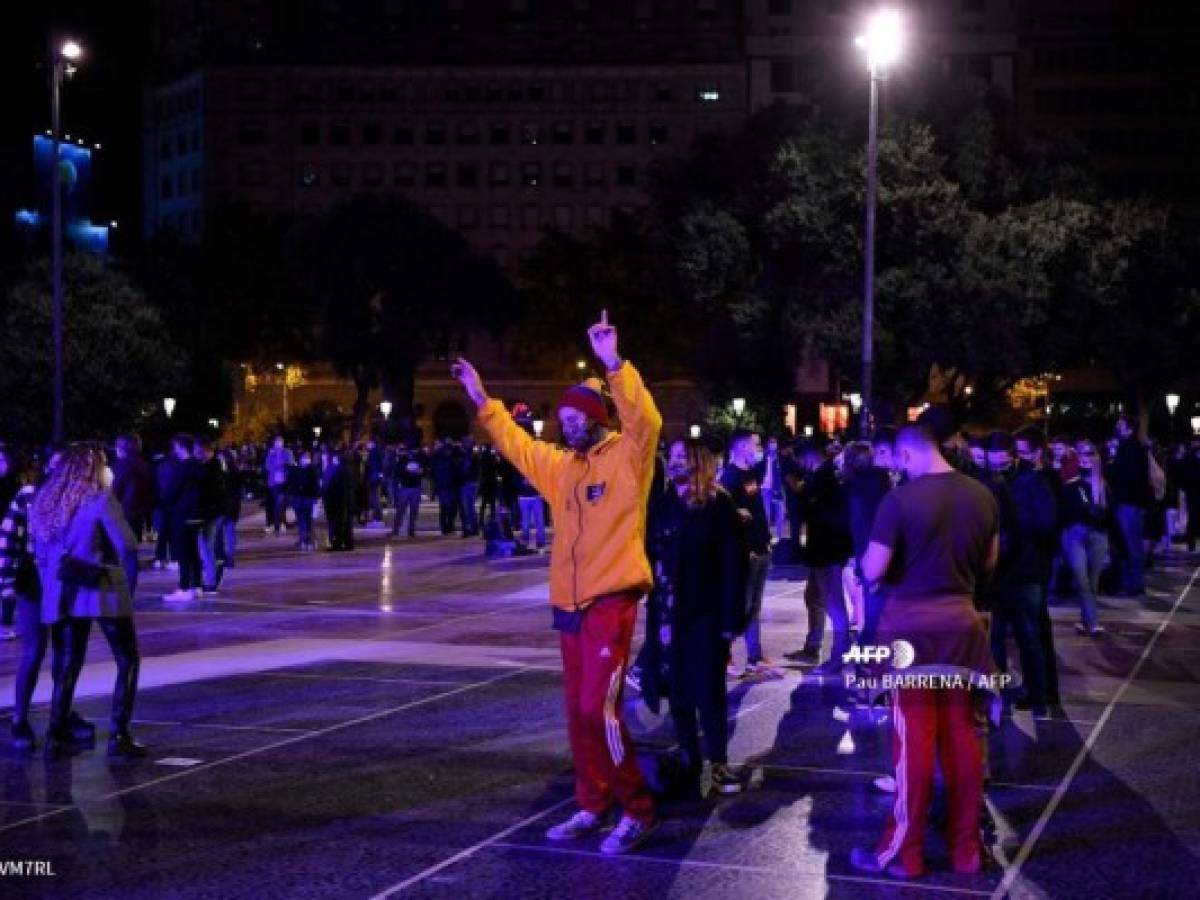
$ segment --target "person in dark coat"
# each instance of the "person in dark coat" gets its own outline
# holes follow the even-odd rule
[[[199,536],[202,525],[200,498],[203,475],[201,463],[194,458],[194,440],[190,435],[180,434],[172,438],[171,447],[173,460],[161,485],[160,499],[163,507],[164,522],[169,538],[171,553],[179,567],[179,586],[177,591],[167,595],[163,599],[169,602],[181,602],[195,599],[201,587],[201,568],[199,550]]]
[[[732,639],[743,628],[746,563],[741,524],[734,501],[717,484],[715,458],[699,439],[686,439],[671,444],[666,470],[670,485],[654,497],[648,513],[647,549],[655,579],[647,611],[646,651],[643,657],[642,694],[653,710],[666,695],[689,777],[698,781],[702,762],[697,716],[703,729],[705,755],[711,764],[713,786],[720,793],[737,793],[742,783],[727,763],[728,717],[725,669]]]
[[[456,456],[449,440],[436,442],[430,461],[430,471],[433,482],[434,492],[439,505],[439,521],[441,533],[448,536],[454,532],[457,515],[461,480],[460,475],[456,470]]]
[[[246,486],[246,474],[237,453],[232,448],[225,448],[220,455],[225,467],[225,501],[220,544],[220,556],[225,570],[236,568],[237,526],[240,517]]]
[[[866,552],[876,512],[883,498],[892,488],[891,474],[889,469],[876,464],[872,446],[860,441],[847,448],[844,465],[845,479],[845,492],[848,510],[849,525],[856,577],[862,586],[863,598],[863,621],[858,642],[864,646],[873,645],[881,606],[881,598],[879,592],[866,584],[861,571],[861,562]]]
[[[481,449],[479,459],[479,506],[478,517],[480,522],[487,523],[495,520],[497,512],[497,501],[499,489],[499,471],[498,458],[489,444]]]
[[[122,435],[115,441],[115,458],[112,467],[114,477],[113,492],[121,505],[126,519],[139,542],[142,540],[154,507],[154,476],[149,464],[142,456],[140,439],[135,435]]]
[[[321,495],[320,476],[309,451],[304,450],[300,453],[298,463],[288,467],[285,483],[288,500],[296,515],[298,532],[297,549],[304,551],[315,550],[312,533],[314,505]]]
[[[322,486],[322,494],[327,518],[331,551],[349,551],[354,549],[354,536],[353,532],[357,486],[351,453],[338,453],[333,455],[329,466],[325,471]]]

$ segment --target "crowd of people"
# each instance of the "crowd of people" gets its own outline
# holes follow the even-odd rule
[[[577,814],[546,832],[551,841],[573,840],[605,829],[609,810],[618,804],[624,815],[602,844],[603,853],[626,853],[648,839],[658,825],[655,804],[621,714],[626,683],[655,709],[666,699],[678,740],[682,784],[698,787],[706,761],[714,790],[731,795],[743,786],[728,758],[728,679],[781,678],[784,664],[807,669],[827,684],[845,676],[849,702],[874,703],[871,693],[852,694],[850,684],[868,671],[853,649],[906,642],[925,674],[966,677],[973,690],[897,686],[891,693],[895,776],[881,784],[898,795],[879,845],[851,856],[857,868],[908,878],[924,874],[924,839],[937,757],[948,791],[948,841],[954,870],[969,873],[983,864],[978,822],[987,760],[981,679],[1010,671],[1009,638],[1019,656],[1019,691],[990,690],[1001,707],[1048,719],[1061,703],[1048,597],[1074,595],[1079,605],[1078,633],[1103,638],[1097,595],[1145,596],[1147,568],[1176,541],[1194,551],[1200,528],[1200,439],[1170,450],[1149,445],[1125,416],[1107,441],[1046,436],[1034,428],[969,436],[958,429],[945,408],[932,408],[903,429],[879,428],[868,440],[790,440],[737,429],[720,446],[698,437],[661,442],[662,418],[636,370],[616,353],[616,330],[603,319],[588,332],[609,384],[592,379],[566,390],[558,408],[563,447],[536,439],[528,406],[506,407],[488,396],[478,373],[461,359],[455,368],[492,443],[440,440],[427,448],[369,438],[353,449],[291,445],[280,435],[267,446],[218,447],[210,438],[176,434],[164,454],[147,458],[136,435],[117,437],[110,453],[94,442],[57,448],[19,464],[13,451],[0,448],[0,585],[6,638],[19,618],[22,643],[12,726],[14,747],[36,746],[28,711],[41,664],[49,648],[54,682],[45,750],[55,757],[94,739],[95,728],[72,709],[93,620],[104,633],[117,665],[108,749],[113,757],[135,758],[147,752],[129,731],[140,666],[132,600],[138,579],[138,544],[154,542],[153,566],[178,570],[178,588],[164,597],[168,603],[215,595],[236,563],[238,522],[248,500],[261,498],[267,535],[285,535],[290,512],[298,551],[354,549],[354,527],[384,528],[391,508],[391,537],[414,536],[423,497],[437,501],[440,534],[517,540],[530,549],[545,548],[547,507],[555,523],[549,578],[554,626],[561,634],[569,740],[576,767]],[[768,573],[779,560],[807,567],[805,639],[773,661],[764,645],[761,617]],[[648,597],[644,642],[634,663],[632,645],[640,599]],[[732,647],[744,640],[746,665],[734,668]],[[606,391],[622,428],[612,429]],[[319,542],[315,522],[324,520],[328,534]]]

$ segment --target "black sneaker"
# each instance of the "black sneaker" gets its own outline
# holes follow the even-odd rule
[[[28,721],[21,721],[12,723],[11,731],[13,748],[19,750],[29,750],[36,747],[36,737]]]
[[[784,659],[802,665],[817,665],[820,660],[820,656],[819,649],[807,647],[801,650],[789,652],[784,654]]]
[[[728,795],[740,793],[743,789],[742,782],[726,762],[712,766],[711,778],[713,789],[719,793]]]
[[[95,736],[95,725],[83,719],[76,711],[72,710],[67,719],[67,730],[73,740],[84,742],[90,742],[94,740]]]
[[[120,730],[112,735],[108,743],[107,751],[108,757],[121,757],[129,759],[145,757],[149,751],[144,745],[135,740],[128,730]]]

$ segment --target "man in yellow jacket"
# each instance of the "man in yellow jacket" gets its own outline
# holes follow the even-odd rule
[[[560,631],[569,736],[576,773],[576,797],[581,810],[567,821],[548,830],[547,838],[557,841],[578,839],[602,830],[614,801],[621,806],[624,817],[600,845],[605,854],[625,853],[643,843],[657,825],[652,798],[637,764],[632,743],[621,714],[623,685],[640,598],[650,589],[652,577],[645,551],[645,519],[662,419],[638,372],[618,355],[616,330],[604,315],[588,332],[592,347],[604,367],[623,430],[611,432],[599,381],[593,379],[565,391],[558,410],[565,449],[534,439],[515,422],[500,401],[490,399],[476,370],[462,358],[452,369],[479,410],[479,420],[501,454],[525,475],[551,505],[555,525],[550,572],[550,590],[555,628]]]

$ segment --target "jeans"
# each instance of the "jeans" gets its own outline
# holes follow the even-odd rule
[[[417,521],[422,495],[421,488],[417,487],[410,488],[398,487],[395,492],[394,504],[395,508],[395,517],[392,532],[395,536],[400,534],[405,517],[406,511],[408,516],[408,536],[415,536]]]
[[[1121,571],[1121,586],[1124,591],[1138,596],[1145,592],[1145,553],[1144,542],[1146,510],[1141,507],[1129,505],[1121,505],[1116,508],[1117,522],[1126,556]]]
[[[537,545],[539,548],[544,547],[546,542],[544,508],[541,496],[519,497],[520,513],[522,528],[522,540],[527,546],[530,540],[531,528],[536,528]]]
[[[1007,672],[1007,634],[1010,626],[1018,645],[1022,670],[1028,701],[1034,710],[1044,710],[1046,706],[1045,667],[1039,631],[1041,608],[1045,601],[1044,588],[1040,583],[1006,585],[1000,589],[992,615],[990,639],[993,657],[1001,672]]]
[[[41,606],[38,601],[19,596],[15,602],[21,640],[21,656],[18,663],[15,682],[13,721],[17,723],[28,721],[29,708],[49,639],[50,628],[41,622]],[[61,647],[56,644],[54,658],[55,672],[62,659]]]
[[[1082,622],[1087,629],[1094,629],[1098,623],[1096,597],[1100,577],[1108,551],[1108,538],[1105,532],[1078,523],[1064,531],[1062,541],[1063,557],[1073,575],[1080,600]]]
[[[204,589],[215,589],[219,579],[219,572],[217,558],[217,546],[218,538],[223,529],[223,519],[219,519],[205,521],[199,528],[197,533],[198,553],[200,559],[203,583]]]
[[[237,520],[230,518],[223,518],[221,535],[221,557],[227,566],[234,563],[237,549]]]
[[[849,650],[849,616],[842,584],[842,565],[827,565],[811,567],[804,594],[808,615],[808,631],[804,649],[820,651],[827,614],[833,634],[830,662],[841,666],[843,654]]]
[[[153,512],[153,523],[156,535],[155,559],[161,563],[166,563],[172,557],[170,541],[171,540],[169,520],[165,512],[160,509]]]
[[[762,647],[760,618],[767,579],[770,567],[770,554],[750,553],[746,585],[745,626],[744,635],[747,653],[747,663],[754,666],[766,657]]]
[[[465,482],[460,489],[460,512],[462,519],[464,535],[476,533],[479,528],[475,504],[479,488],[478,482]]]
[[[441,533],[446,536],[454,531],[458,511],[459,501],[458,492],[454,487],[438,489],[437,496],[439,507],[439,522]]]
[[[277,535],[282,528],[286,526],[286,497],[283,484],[268,487],[266,503],[266,526],[273,529]]]
[[[781,491],[777,489],[763,491],[763,497],[767,518],[770,536],[774,539],[782,539],[786,519],[784,497]]]

